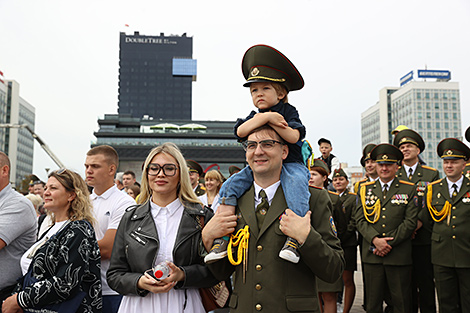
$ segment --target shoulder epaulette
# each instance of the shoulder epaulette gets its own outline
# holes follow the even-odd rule
[[[338,193],[328,190],[328,191],[330,194],[339,195]]]
[[[352,195],[356,196],[356,194],[352,192],[348,192],[349,195]]]
[[[362,182],[365,182],[369,179],[365,178],[363,179],[362,179],[356,182],[356,184],[358,184]]]
[[[444,178],[442,178],[433,182],[430,182],[429,185],[433,185],[441,182]]]
[[[399,182],[404,184],[413,186],[415,185],[411,182],[406,181],[402,180],[399,180]]]
[[[422,168],[430,170],[437,171],[437,169],[435,169],[435,168],[424,165],[422,165]]]
[[[371,182],[367,182],[362,185],[362,186],[366,186],[374,184],[376,181],[369,181]]]
[[[315,186],[309,186],[309,187],[317,189],[323,190],[323,188]]]
[[[467,163],[466,166],[470,166],[470,163]]]

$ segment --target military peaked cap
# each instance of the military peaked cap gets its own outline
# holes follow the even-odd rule
[[[420,149],[420,153],[422,153],[423,152],[425,148],[425,144],[423,138],[416,132],[410,129],[404,129],[406,130],[399,131],[396,135],[393,144],[397,147],[401,147],[399,146],[406,143],[410,143],[415,145]]]
[[[186,162],[188,166],[190,172],[196,172],[200,175],[198,176],[202,176],[203,172],[203,169],[201,165],[197,162],[193,160],[186,160]]]
[[[365,146],[363,150],[363,154],[361,158],[360,162],[363,167],[365,167],[365,162],[370,159],[370,153],[376,146],[376,144],[369,144]]]
[[[265,45],[255,45],[246,51],[242,61],[242,71],[244,76],[247,81],[244,85],[245,87],[249,87],[251,83],[258,82],[274,82],[279,83],[286,87],[287,91],[301,90],[304,85],[304,81],[300,73],[289,59],[279,51],[272,47]]]
[[[453,138],[446,138],[441,141],[438,145],[437,150],[438,155],[443,159],[461,159],[468,160],[470,157],[470,148],[461,141],[457,139]]]
[[[390,164],[397,163],[403,159],[403,155],[401,151],[395,146],[390,144],[383,143],[378,145],[371,151],[370,156],[373,160],[380,164]]]
[[[319,159],[314,159],[313,167],[312,165],[311,168],[314,167],[320,167],[324,169],[326,172],[328,176],[330,174],[330,170],[329,170],[327,165],[323,160]]]

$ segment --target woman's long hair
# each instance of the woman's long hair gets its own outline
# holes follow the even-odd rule
[[[152,194],[152,190],[150,188],[148,180],[147,168],[155,156],[162,153],[172,156],[176,160],[178,169],[180,172],[180,177],[177,189],[177,195],[180,201],[183,202],[201,203],[194,192],[190,183],[189,172],[186,162],[179,148],[173,143],[167,142],[151,150],[145,161],[141,184],[141,191],[138,203],[141,204],[148,202]]]
[[[76,196],[70,203],[68,211],[68,216],[71,221],[80,220],[85,220],[93,225],[96,221],[93,215],[92,210],[92,205],[90,199],[89,192],[85,182],[77,173],[67,169],[61,169],[50,173],[48,177],[52,177],[56,178],[63,187],[69,192],[73,192]],[[55,222],[55,218],[53,215],[52,218],[53,222]]]

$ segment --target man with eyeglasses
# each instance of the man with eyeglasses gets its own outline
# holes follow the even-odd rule
[[[108,269],[115,236],[119,223],[126,209],[135,204],[135,200],[126,193],[119,190],[114,182],[115,175],[119,164],[119,158],[117,153],[114,148],[106,145],[100,145],[89,150],[86,157],[85,166],[86,182],[88,186],[93,187],[93,191],[90,197],[93,205],[93,209],[97,222],[94,227],[101,255],[101,274],[103,301],[103,313],[117,313],[122,297],[108,286],[106,278],[106,272]]]
[[[252,131],[244,144],[246,151],[246,159],[253,172],[254,181],[251,188],[240,197],[234,215],[227,211],[219,212],[207,223],[202,233],[203,242],[207,251],[211,248],[213,240],[227,233],[245,234],[243,241],[246,246],[238,246],[232,241],[233,254],[209,264],[210,269],[219,280],[226,280],[235,270],[234,289],[229,305],[231,312],[289,312],[299,310],[306,312],[318,312],[319,308],[316,287],[316,277],[329,282],[333,282],[340,278],[344,267],[344,259],[339,240],[335,235],[330,212],[331,204],[326,191],[316,188],[308,188],[311,195],[309,203],[310,209],[304,217],[300,217],[287,207],[283,190],[280,186],[280,178],[283,161],[288,156],[288,147],[277,133],[269,126],[265,125]],[[299,242],[300,261],[294,264],[277,257],[284,244],[286,236],[290,236]],[[231,259],[238,259],[239,265],[234,266]]]
[[[205,194],[205,192],[206,192],[204,188],[200,186],[199,182],[199,178],[203,175],[203,169],[201,165],[197,162],[192,160],[186,160],[188,166],[191,185],[195,193],[198,197]]]

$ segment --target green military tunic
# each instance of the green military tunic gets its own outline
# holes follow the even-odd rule
[[[295,264],[281,259],[278,255],[285,242],[286,237],[279,228],[279,219],[287,208],[282,188],[278,188],[266,215],[262,228],[258,228],[254,202],[255,196],[253,186],[238,201],[236,212],[238,219],[237,225],[234,233],[248,225],[250,234],[248,250],[246,278],[244,283],[243,263],[237,266],[232,266],[226,258],[208,265],[215,276],[221,280],[226,280],[235,270],[234,281],[234,290],[229,302],[230,312],[293,312],[297,311],[306,312],[320,312],[318,302],[316,286],[316,277],[332,283],[342,276],[344,262],[343,255],[339,240],[334,233],[331,222],[331,203],[325,190],[310,187],[311,230],[305,242],[299,249],[301,257],[299,263]]]
[[[435,291],[433,269],[431,261],[431,229],[428,223],[423,223],[423,226],[417,231],[415,236],[412,240],[412,256],[413,260],[412,277],[412,301],[414,311],[417,312],[419,307],[421,313],[436,313]],[[396,176],[400,179],[413,183],[416,187],[416,193],[418,200],[418,219],[421,221],[425,220],[428,213],[424,200],[425,189],[428,184],[439,179],[439,172],[434,168],[422,165],[419,162],[411,178],[409,178],[409,173],[406,173],[405,166],[400,167]]]
[[[467,163],[465,168],[464,169],[463,173],[466,178],[470,179],[470,163]]]
[[[346,232],[347,226],[344,216],[342,212],[342,203],[338,194],[334,192],[327,190],[328,194],[332,203],[332,214],[337,234]],[[317,288],[318,292],[341,292],[342,288],[342,276],[336,282],[330,283],[324,281],[320,279],[317,280]]]
[[[470,180],[464,176],[461,188],[454,200],[449,193],[448,180],[444,178],[429,185],[427,190],[428,220],[432,226],[432,262],[434,266],[436,285],[438,293],[439,307],[439,313],[454,312],[470,312],[470,303],[469,299],[470,291]],[[448,213],[443,216],[442,221],[437,222],[433,219],[439,219],[434,212],[442,212],[449,207]],[[453,277],[449,278],[447,275],[450,270]]]
[[[195,193],[198,197],[204,195],[206,192],[206,190],[198,184],[198,185],[194,191],[195,191]]]
[[[385,199],[383,198],[382,187],[379,181],[375,181],[363,184],[359,192],[360,199],[356,208],[355,216],[358,230],[363,235],[361,252],[364,267],[367,289],[367,312],[381,312],[384,295],[387,283],[390,291],[395,312],[407,312],[411,306],[411,288],[410,279],[412,259],[411,254],[411,235],[416,227],[418,210],[416,204],[417,199],[414,184],[395,178],[391,183]],[[382,257],[373,254],[372,240],[376,237],[391,237],[395,238],[387,243],[393,248],[386,256]],[[363,209],[363,203],[368,207],[376,205],[377,211],[367,219]],[[380,207],[376,204],[380,201]],[[368,214],[372,212],[367,210]]]

